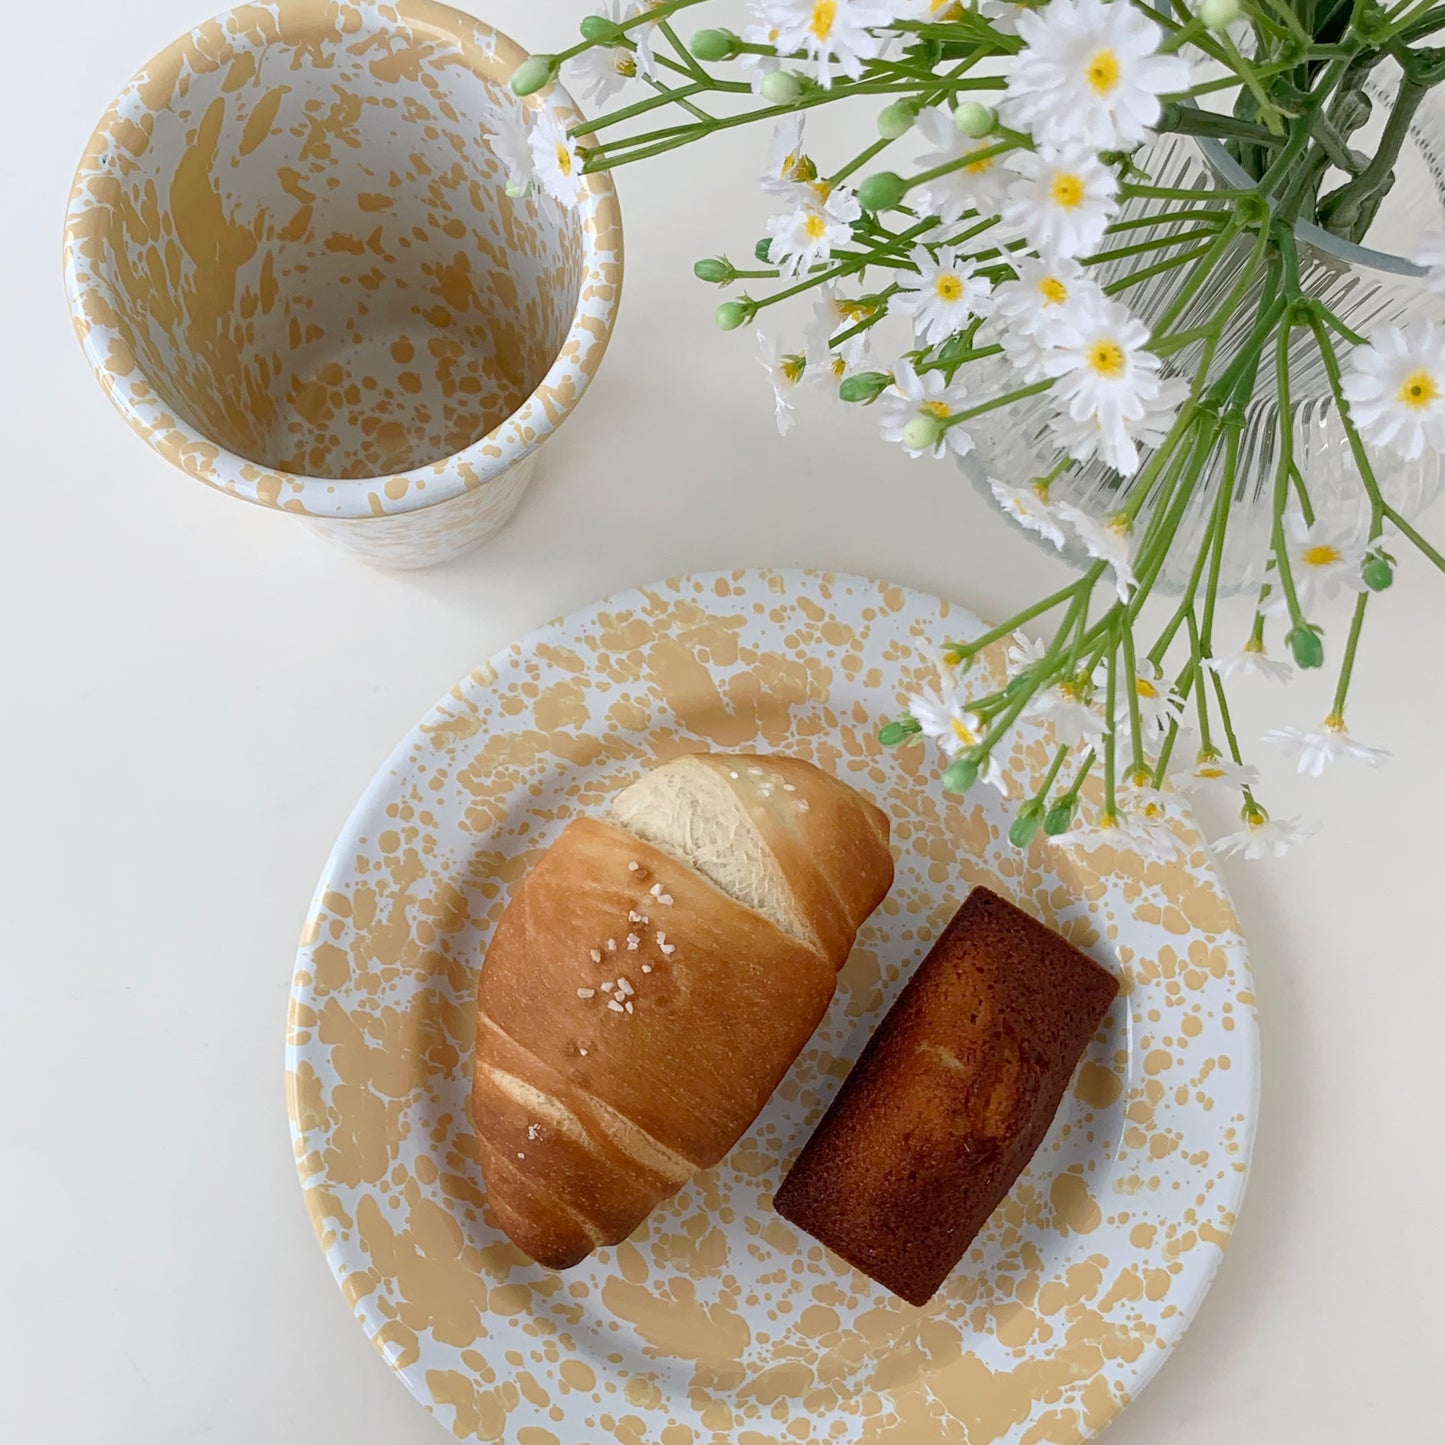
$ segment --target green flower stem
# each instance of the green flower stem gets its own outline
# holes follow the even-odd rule
[[[716,78],[705,69],[698,59],[680,39],[671,25],[665,18],[658,22],[658,30],[668,41],[682,62],[683,67],[698,80],[712,87]]]
[[[927,182],[1020,148],[1031,148],[1032,143],[1025,137],[1008,132],[1008,137],[993,145],[960,156],[907,178],[904,184],[905,193]]]
[[[1018,613],[1006,623],[999,625],[967,643],[948,643],[945,649],[951,661],[960,664],[973,658],[986,648],[1012,634],[1026,623],[1074,598],[1080,587],[1082,581],[1076,580]]]
[[[1288,345],[1292,325],[1288,314],[1281,323],[1276,353],[1276,377],[1279,416],[1278,437],[1280,452],[1274,485],[1273,508],[1272,548],[1281,589],[1284,595],[1293,627],[1304,628],[1307,624],[1300,607],[1292,575],[1284,531],[1284,519],[1289,489],[1289,469],[1293,462],[1293,417],[1291,409]]]
[[[663,106],[677,99],[707,92],[711,88],[696,82],[687,86],[652,96],[597,118],[584,120],[569,130],[569,136],[595,135],[599,131],[619,122],[629,120]],[[630,136],[619,138],[615,141],[599,141],[592,149],[604,149],[610,145],[633,145],[639,141],[670,133],[691,132],[699,129],[694,124],[684,123],[641,137]]]
[[[880,137],[829,177],[827,182],[831,186],[836,186],[874,158],[894,142],[891,138]]]
[[[620,36],[637,27],[653,23],[678,11],[696,6],[705,0],[663,0],[663,2],[642,11],[636,16],[617,22],[611,33],[612,37]],[[557,53],[555,60],[559,63],[576,57],[595,45],[607,45],[610,49],[616,40],[596,42],[585,39],[567,50]]]
[[[804,292],[814,287],[864,269],[871,263],[868,258],[849,261],[811,274],[800,282],[755,302],[755,306],[759,310]],[[905,245],[924,231],[940,224],[937,217],[928,217],[902,233],[889,247]]]
[[[1242,417],[1239,425],[1228,425],[1225,437],[1225,455],[1214,512],[1209,551],[1209,581],[1206,589],[1201,636],[1204,656],[1213,656],[1213,628],[1226,532],[1231,513],[1241,438]]]
[[[1143,771],[1145,766],[1142,719],[1138,682],[1138,676],[1133,629],[1126,623],[1120,630],[1124,660],[1131,742],[1131,773]],[[1113,714],[1107,719],[1113,726]]]
[[[1115,296],[1159,274],[1199,261],[1206,256],[1208,248],[1199,248],[1194,251],[1165,258],[1149,266],[1140,268],[1102,287],[1106,295]]]
[[[1357,597],[1346,642],[1330,714],[1331,721],[1342,723],[1359,641],[1363,626],[1367,607],[1373,594],[1363,591]]]
[[[1201,241],[1211,241],[1217,233],[1210,229],[1198,229],[1192,231],[1172,233],[1166,236],[1106,249],[1081,260],[1081,264],[1086,267],[1094,266],[1167,247],[1181,246]],[[1183,266],[1187,258],[1180,257],[1167,262],[1172,266]]]
[[[1243,758],[1229,708],[1226,689],[1223,680],[1211,669],[1210,674],[1222,728],[1225,735],[1231,759],[1237,764],[1242,764]]]
[[[1399,513],[1393,508],[1386,505],[1382,515],[1389,521],[1435,566],[1445,572],[1445,555],[1432,545]]]
[[[1071,751],[1070,747],[1061,745],[1056,750],[1052,761],[1046,773],[1044,780],[1033,796],[1033,801],[1041,803],[1045,801]]]
[[[1081,792],[1086,780],[1093,768],[1097,759],[1096,749],[1090,748],[1081,763],[1072,783],[1060,797],[1060,801],[1071,800],[1076,800]]]
[[[1204,259],[1194,266],[1184,283],[1163,313],[1155,322],[1153,330],[1156,337],[1167,332],[1184,313],[1199,291],[1210,278],[1217,264],[1242,230],[1242,224],[1237,217],[1221,229],[1209,248]],[[1221,330],[1228,313],[1222,315],[1217,312],[1213,323]]]
[[[1226,224],[1234,213],[1229,210],[1196,209],[1171,212],[1165,212],[1111,222],[1105,229],[1105,234],[1112,235],[1138,229],[1184,223],[1207,223]]]
[[[1196,694],[1196,714],[1201,740],[1201,751],[1214,752],[1209,722],[1208,699],[1205,680],[1205,669],[1195,664],[1193,681]],[[1192,660],[1201,656],[1197,621],[1192,607],[1186,617],[1190,639]]]
[[[1054,378],[1049,379],[1017,388],[1003,395],[953,414],[941,420],[941,426],[946,428],[972,419],[978,416],[1050,389],[1054,384]]]
[[[1126,183],[1119,188],[1120,199],[1133,199],[1140,198],[1151,199],[1197,201],[1201,193],[1196,189],[1181,187],[1166,187],[1147,184]],[[1254,190],[1211,188],[1208,193],[1211,199],[1239,200],[1252,198],[1255,194]]]
[[[1118,821],[1116,793],[1116,730],[1113,722],[1116,712],[1117,695],[1118,639],[1116,634],[1108,654],[1105,719],[1107,728],[1104,738],[1104,785],[1105,791],[1104,818],[1109,821]]]
[[[656,79],[642,77],[645,83],[662,96],[672,101],[682,109],[696,118],[699,122],[710,125],[717,119],[712,114],[685,98],[679,98],[678,92],[665,86]],[[658,63],[673,69],[680,69],[667,61],[665,57],[657,57]],[[704,89],[712,90],[710,86]]]
[[[1366,338],[1352,329],[1329,307],[1322,300],[1315,298],[1312,303],[1314,310],[1340,335],[1352,345],[1368,345]]]

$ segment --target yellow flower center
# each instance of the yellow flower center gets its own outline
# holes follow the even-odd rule
[[[614,52],[614,63],[617,73],[627,78],[633,78],[636,74],[637,70],[635,54],[624,49],[619,49]]]
[[[813,36],[820,42],[826,42],[830,37],[836,20],[837,6],[836,0],[816,0],[812,10],[809,28]]]
[[[1336,547],[1326,544],[1320,544],[1305,549],[1301,555],[1301,560],[1308,566],[1321,568],[1335,565],[1343,561],[1343,554]]]
[[[1099,95],[1107,95],[1118,85],[1120,78],[1120,65],[1115,52],[1111,49],[1105,48],[1098,51],[1089,59],[1085,71],[1090,87]]]
[[[556,146],[556,154],[558,169],[563,176],[571,176],[573,168],[573,160],[572,155],[568,147],[559,142]]]
[[[846,363],[842,356],[835,356],[831,363],[831,369],[835,378],[840,380],[844,377],[846,370]]]
[[[789,382],[795,384],[800,381],[804,373],[806,363],[804,357],[795,355],[782,358],[779,369],[783,377]]]
[[[984,174],[992,168],[996,157],[985,157],[985,158],[967,163],[964,168],[968,174],[977,175]]]
[[[1064,283],[1054,276],[1048,276],[1041,279],[1038,283],[1038,289],[1046,304],[1063,304],[1068,298],[1068,291]]]
[[[1077,208],[1084,200],[1085,190],[1082,178],[1077,173],[1061,172],[1055,175],[1051,189],[1051,196],[1054,203],[1064,209],[1069,210]]]
[[[824,218],[816,213],[810,213],[804,221],[804,231],[809,240],[816,241],[823,239],[826,233],[826,223]]]
[[[941,420],[945,419],[951,414],[948,405],[941,401],[929,401],[922,404],[920,408],[920,412],[929,414]]]
[[[1087,356],[1087,365],[1097,374],[1111,379],[1119,377],[1125,369],[1127,358],[1123,348],[1116,342],[1106,339],[1095,342],[1089,349]]]
[[[966,746],[974,746],[978,739],[962,718],[953,718],[951,724],[953,733],[958,740]]]
[[[1032,489],[1041,502],[1047,505],[1050,498],[1050,483],[1045,479],[1041,477],[1033,480]]]
[[[1426,407],[1440,395],[1440,390],[1434,378],[1425,370],[1419,370],[1406,377],[1397,394],[1397,400],[1409,407],[1417,409]]]
[[[872,316],[876,310],[876,306],[865,304],[856,300],[839,298],[834,304],[840,317],[852,321],[859,321]]]
[[[1215,762],[1203,762],[1196,770],[1196,775],[1202,779],[1219,779],[1224,777],[1224,770]]]
[[[954,274],[941,274],[936,278],[935,287],[937,296],[943,301],[949,303],[957,302],[963,294],[963,286],[961,280]]]
[[[1139,696],[1148,699],[1153,700],[1159,697],[1158,691],[1154,684],[1147,679],[1140,677],[1136,679],[1136,688]]]

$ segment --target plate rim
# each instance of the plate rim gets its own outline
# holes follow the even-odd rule
[[[822,568],[747,565],[681,573],[613,592],[554,616],[501,647],[436,698],[389,751],[349,811],[329,851],[311,899],[296,950],[287,1009],[285,1060],[289,1132],[303,1200],[330,1274],[373,1347],[420,1407],[444,1429],[424,1380],[387,1357],[386,1342],[367,1330],[324,1243],[328,1217],[306,1184],[316,1176],[305,1169],[296,1066],[303,1056],[297,1040],[298,974],[304,970],[310,944],[305,933],[326,892],[330,891],[347,841],[356,837],[357,825],[406,762],[427,724],[464,686],[481,678],[483,686],[492,687],[508,658],[528,656],[547,635],[588,614],[625,608],[631,598],[645,601],[647,593],[702,583],[695,595],[706,598],[717,581],[737,582],[743,578],[817,579],[825,584],[895,590],[957,615],[966,624],[988,626],[971,607],[917,587],[859,573]],[[1222,1202],[1234,1219],[1221,1244],[1214,1248],[1191,1276],[1192,1288],[1169,1301],[1178,1308],[1172,1331],[1139,1364],[1124,1398],[1095,1431],[1084,1430],[1084,1438],[1095,1438],[1136,1401],[1191,1329],[1222,1265],[1247,1196],[1258,1129],[1261,1095],[1261,1042],[1249,945],[1217,856],[1189,808],[1189,822],[1207,859],[1209,874],[1228,913],[1231,929],[1217,936],[1235,938],[1239,944],[1237,997],[1247,996],[1242,1039],[1228,1051],[1232,1066],[1248,1065],[1247,1109],[1237,1128],[1240,1147],[1227,1196]],[[858,1436],[857,1445],[867,1445],[867,1432]]]

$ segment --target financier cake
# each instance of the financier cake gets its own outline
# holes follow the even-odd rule
[[[775,1197],[779,1214],[911,1304],[925,1305],[960,1259],[1044,1140],[1075,1067],[1118,993],[1115,977],[1046,927],[987,889],[974,888],[874,1034]]]

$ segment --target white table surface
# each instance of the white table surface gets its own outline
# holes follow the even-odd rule
[[[690,261],[723,247],[745,256],[765,214],[751,183],[757,140],[735,140],[622,175],[629,276],[613,349],[581,410],[544,452],[544,473],[507,532],[472,557],[431,573],[388,576],[330,550],[291,520],[209,493],[153,455],[109,408],[70,333],[60,276],[61,219],[72,170],[96,119],[127,75],[201,15],[206,0],[63,0],[7,8],[0,291],[7,471],[0,521],[0,737],[9,772],[0,813],[4,985],[0,998],[0,1434],[5,1442],[423,1445],[445,1438],[396,1382],[354,1322],[319,1253],[293,1172],[283,1085],[282,1039],[295,942],[315,877],[354,799],[395,741],[452,681],[522,631],[603,594],[667,574],[745,564],[817,566],[887,576],[1002,617],[1057,583],[1063,568],[992,516],[949,466],[914,463],[874,439],[867,414],[819,404],[786,443],[776,436],[751,341],[712,329],[713,293],[690,278]],[[1225,866],[1252,948],[1263,1028],[1266,1092],[1251,1189],[1235,1241],[1193,1331],[1145,1395],[1108,1432],[1111,1445],[1277,1445],[1440,1439],[1436,1383],[1445,1269],[1435,1235],[1445,1185],[1440,1138],[1442,970],[1440,926],[1444,580],[1411,563],[1369,623],[1351,720],[1357,734],[1398,754],[1384,771],[1341,769],[1316,783],[1277,772],[1266,795],[1279,811],[1324,814],[1328,832],[1280,864]],[[579,0],[468,0],[531,48],[560,47],[585,9]],[[1245,731],[1323,715],[1326,681],[1242,693]]]

